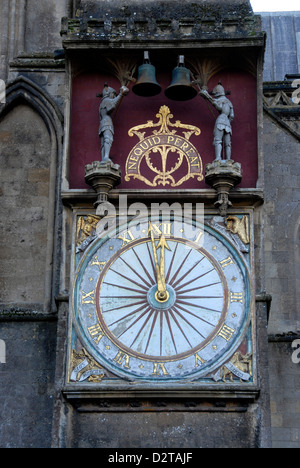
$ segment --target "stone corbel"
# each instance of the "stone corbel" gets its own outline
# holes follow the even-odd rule
[[[108,195],[110,191],[115,187],[120,184],[121,180],[121,173],[120,166],[109,161],[104,162],[96,161],[91,164],[85,167],[85,179],[86,183],[92,187],[96,192],[98,196],[97,200],[94,205],[96,207],[102,203],[108,202]]]
[[[213,163],[206,165],[205,175],[206,183],[216,190],[218,199],[215,203],[215,205],[219,210],[221,216],[226,217],[229,209],[232,205],[231,201],[229,199],[229,195],[231,190],[242,181],[242,171],[241,164],[233,161],[234,160],[223,160],[219,161],[215,160]]]

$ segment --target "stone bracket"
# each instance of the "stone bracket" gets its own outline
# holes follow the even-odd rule
[[[94,205],[96,207],[102,203],[107,202],[108,198],[108,194],[110,190],[111,190],[121,182],[121,173],[120,166],[109,161],[104,162],[96,161],[91,164],[85,167],[85,179],[86,183],[92,187],[96,191],[98,196],[97,200]]]
[[[219,209],[221,216],[226,217],[228,210],[232,205],[232,203],[229,199],[229,195],[231,190],[242,181],[242,171],[241,164],[233,161],[234,160],[216,160],[212,163],[207,165],[205,171],[205,175],[206,183],[208,184],[217,191],[218,200],[215,202],[215,206]]]

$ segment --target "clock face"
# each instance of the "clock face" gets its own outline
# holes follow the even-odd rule
[[[193,239],[174,234],[174,223],[152,222],[145,220],[139,225],[139,231],[134,233],[129,229],[122,229],[114,236],[96,240],[89,248],[78,266],[74,289],[73,308],[78,331],[85,346],[98,363],[117,376],[131,380],[147,380],[151,381],[197,379],[216,369],[232,356],[244,337],[250,317],[250,285],[248,268],[233,245],[218,232],[208,226],[197,226]]]

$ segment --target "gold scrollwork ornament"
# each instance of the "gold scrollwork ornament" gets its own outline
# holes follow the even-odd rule
[[[193,125],[183,124],[180,121],[172,122],[173,116],[170,110],[167,106],[162,106],[157,114],[158,122],[149,121],[145,124],[131,128],[128,133],[130,137],[137,136],[140,140],[131,151],[127,159],[125,181],[129,182],[131,178],[137,179],[143,182],[150,187],[164,186],[178,187],[191,178],[197,177],[197,181],[202,181],[204,177],[202,160],[195,146],[189,141],[192,135],[198,136],[201,134],[201,130]],[[152,135],[146,136],[146,130],[150,128],[154,128]],[[178,134],[176,129],[182,129],[182,135]],[[187,164],[185,170],[183,167],[185,160]],[[153,174],[152,180],[149,174]],[[175,158],[171,153],[176,154]]]
[[[101,382],[105,375],[103,368],[90,356],[84,348],[78,354],[74,349],[73,351],[71,361],[71,366],[72,370],[70,380],[74,382],[81,382],[87,380],[90,382]]]
[[[238,377],[240,382],[249,381],[251,377],[252,373],[252,353],[248,353],[244,355],[239,351],[234,354],[234,355],[230,361],[221,367],[221,369],[212,377],[216,381],[222,380],[225,384],[228,378],[230,382],[234,382],[234,377]]]
[[[250,243],[249,230],[249,221],[247,216],[245,216],[241,219],[240,219],[236,216],[229,216],[227,219],[227,230],[234,234],[237,234],[241,240],[244,244],[248,244]]]

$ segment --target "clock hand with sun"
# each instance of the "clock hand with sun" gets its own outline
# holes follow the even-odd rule
[[[155,297],[158,302],[167,302],[169,298],[169,294],[167,290],[165,279],[165,249],[171,250],[169,247],[164,235],[161,233],[160,241],[156,247],[155,242],[152,225],[150,221],[149,223],[149,230],[151,234],[151,238],[154,258],[155,265],[156,271],[157,287],[157,291]],[[157,250],[161,249],[160,265],[158,259]]]

